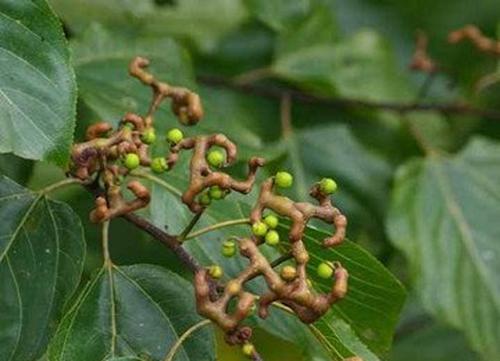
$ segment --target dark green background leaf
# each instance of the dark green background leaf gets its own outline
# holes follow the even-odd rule
[[[83,266],[85,249],[82,229],[80,220],[66,204],[49,200],[45,196],[35,194],[4,177],[0,177],[0,217],[2,224],[0,232],[0,360],[19,361],[27,361],[35,359],[41,355],[54,331],[63,309],[79,282]]]
[[[76,302],[63,321],[49,351],[49,361],[100,361],[109,357],[135,357],[146,360],[162,361],[177,339],[190,327],[202,319],[196,313],[192,286],[186,281],[171,272],[157,266],[147,265],[121,266],[105,266],[93,278],[82,291]],[[198,331],[184,342],[178,352],[176,360],[182,361],[215,360],[214,341],[212,332],[208,327]]]

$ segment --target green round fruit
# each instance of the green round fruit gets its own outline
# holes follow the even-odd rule
[[[168,170],[168,165],[166,159],[163,157],[157,157],[153,159],[150,166],[151,170],[156,173],[162,173]]]
[[[270,214],[271,215],[267,215],[264,219],[264,222],[269,228],[274,229],[278,226],[279,222],[279,220],[277,216]]]
[[[166,137],[168,142],[169,142],[175,145],[176,144],[180,142],[184,137],[183,133],[180,129],[176,128],[171,128],[167,133]]]
[[[280,171],[276,173],[275,178],[275,184],[279,187],[284,188],[288,188],[292,186],[293,182],[293,176],[289,173],[285,171]]]
[[[317,268],[317,275],[322,278],[326,279],[331,278],[334,272],[332,265],[326,262],[323,262],[319,264]]]
[[[320,190],[323,194],[330,194],[334,193],[337,189],[337,185],[335,181],[333,179],[329,178],[323,178],[320,182],[319,184]]]
[[[151,144],[155,142],[156,140],[156,133],[154,128],[147,128],[143,133],[141,137],[142,141],[147,144]]]
[[[210,205],[211,201],[211,199],[210,197],[206,192],[199,197],[199,202],[202,206],[206,206]]]
[[[218,200],[223,199],[225,195],[225,192],[220,187],[216,186],[212,186],[209,190],[209,197],[210,195],[211,199]]]
[[[264,223],[260,221],[253,224],[252,225],[252,233],[256,236],[260,237],[266,235],[266,234],[268,230],[268,226]]]
[[[233,257],[236,253],[236,243],[232,240],[228,240],[223,242],[221,250],[222,255],[229,258],[229,257]]]
[[[214,167],[219,168],[224,164],[225,160],[225,156],[223,152],[219,150],[215,149],[214,150],[210,150],[207,155],[207,160],[210,165]]]
[[[134,153],[129,153],[125,156],[124,160],[124,164],[127,169],[132,170],[138,168],[140,164],[140,159],[138,155]]]
[[[274,230],[269,230],[271,231],[268,231],[265,237],[265,243],[271,246],[275,246],[280,242],[280,238],[278,232]]]
[[[211,277],[215,279],[219,279],[223,276],[223,272],[222,268],[218,265],[213,265],[208,268],[208,272]]]
[[[255,352],[255,348],[253,344],[246,342],[242,347],[242,351],[244,355],[248,357],[252,357]]]
[[[295,267],[288,265],[286,265],[281,269],[280,274],[281,278],[286,281],[291,281],[295,279],[297,275],[297,271]]]

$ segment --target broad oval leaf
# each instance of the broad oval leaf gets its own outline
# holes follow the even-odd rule
[[[500,144],[478,138],[472,141],[464,150],[454,157],[432,156],[424,160],[416,160],[405,165],[398,171],[388,222],[388,229],[392,242],[407,256],[424,307],[438,318],[463,331],[473,348],[487,359],[500,359],[500,344],[497,339],[500,334],[500,245],[500,189],[498,185],[500,181]]]
[[[75,122],[76,85],[67,47],[61,25],[44,0],[17,0],[15,1],[1,1],[0,7],[0,123],[2,130],[0,134],[0,152],[12,152],[22,157],[39,160],[49,160],[61,166],[65,165],[69,157],[69,149],[72,142]]]
[[[19,361],[27,361],[35,359],[41,355],[54,331],[63,309],[79,282],[83,266],[85,250],[82,227],[79,219],[67,204],[49,200],[44,196],[33,193],[5,177],[0,177],[0,344],[0,360]]]
[[[75,361],[130,360],[136,358],[140,360],[163,361],[170,348],[186,330],[200,320],[195,310],[194,291],[187,281],[161,267],[149,265],[139,265],[119,267],[114,265],[105,265],[83,290],[75,303],[64,319],[49,350],[49,361]],[[203,328],[183,342],[174,360],[184,361],[214,360],[215,356],[213,335],[211,329]]]

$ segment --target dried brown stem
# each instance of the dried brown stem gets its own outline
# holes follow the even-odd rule
[[[217,186],[226,192],[233,190],[245,194],[249,192],[252,188],[254,183],[257,170],[264,165],[264,158],[253,157],[249,160],[248,165],[249,169],[247,179],[241,181],[236,180],[226,173],[212,170],[206,159],[206,155],[212,146],[218,146],[224,149],[226,153],[226,161],[223,166],[231,165],[236,160],[237,152],[237,146],[232,142],[223,134],[206,135],[202,135],[184,139],[171,148],[171,152],[167,158],[167,162],[171,170],[174,167],[182,150],[192,150],[192,155],[190,165],[190,176],[188,188],[182,195],[182,200],[193,212],[197,213],[203,210],[203,206],[197,201],[197,196],[207,189],[213,186]]]
[[[482,34],[481,30],[474,25],[467,25],[462,28],[456,30],[449,33],[448,38],[448,42],[452,44],[456,44],[466,40],[471,42],[479,51],[496,56],[500,56],[500,41],[494,40],[496,39],[491,39]]]

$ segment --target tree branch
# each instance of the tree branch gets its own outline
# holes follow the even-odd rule
[[[321,96],[307,94],[300,91],[282,88],[268,85],[264,86],[252,84],[238,83],[226,78],[212,75],[198,75],[197,80],[201,83],[213,87],[226,88],[248,94],[260,96],[273,99],[282,99],[284,95],[288,94],[293,101],[298,101],[304,103],[317,104],[345,109],[362,109],[385,110],[400,113],[436,111],[443,114],[468,115],[478,116],[494,120],[500,120],[500,110],[479,108],[463,103],[446,103],[442,104],[424,103],[414,103],[380,102],[350,98],[332,98]]]

